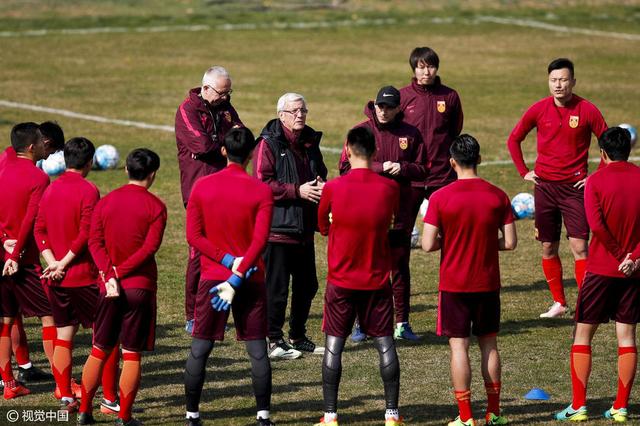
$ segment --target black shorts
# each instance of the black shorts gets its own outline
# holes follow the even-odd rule
[[[437,327],[437,334],[448,337],[465,338],[471,335],[477,336],[484,336],[498,333],[500,322],[500,291],[470,293],[439,291],[439,297]]]
[[[534,192],[535,214],[534,212],[536,239],[542,242],[554,242],[560,240],[563,220],[569,237],[588,240],[589,236],[589,229],[584,206],[584,188],[575,188],[573,183],[559,183],[540,181],[535,187]]]
[[[599,275],[587,272],[582,286],[579,291],[575,317],[576,322],[590,324],[606,323],[610,320],[627,324],[635,324],[640,322],[640,278],[618,278]]]
[[[0,315],[4,317],[16,317],[20,311],[24,317],[40,317],[53,315],[47,295],[48,289],[40,279],[43,270],[39,264],[34,265],[20,265],[18,271],[13,275],[4,277],[0,276]]]
[[[99,288],[95,284],[90,286],[72,287],[48,286],[48,295],[55,324],[56,327],[60,327],[73,326],[81,324],[84,328],[90,328],[94,320],[98,303],[99,293]]]

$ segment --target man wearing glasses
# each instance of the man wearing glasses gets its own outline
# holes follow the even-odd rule
[[[268,184],[273,191],[274,203],[270,237],[264,255],[266,271],[268,334],[270,342],[270,359],[296,359],[304,352],[322,354],[325,350],[317,347],[306,335],[306,323],[312,301],[318,289],[315,260],[314,235],[317,225],[317,207],[327,175],[327,171],[319,146],[322,134],[305,125],[308,111],[304,97],[296,93],[286,93],[277,101],[277,118],[268,122],[261,133],[253,167],[255,176]],[[292,278],[292,296],[288,340],[284,340],[283,329],[288,301],[289,284]]]
[[[241,120],[230,102],[232,81],[227,70],[219,66],[213,66],[206,71],[202,80],[202,86],[190,90],[186,98],[178,107],[175,120],[175,130],[183,200],[185,207],[193,186],[197,179],[216,172],[226,167],[226,160],[221,151],[222,142],[226,133],[234,127],[243,127]],[[193,315],[198,284],[200,277],[200,255],[194,248],[190,247],[186,276],[185,297],[186,329],[190,334],[193,324]]]

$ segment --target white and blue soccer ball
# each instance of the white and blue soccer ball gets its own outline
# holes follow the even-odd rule
[[[118,166],[119,158],[119,154],[117,150],[114,146],[110,145],[101,145],[96,149],[93,160],[94,168],[102,170],[114,169]]]
[[[42,170],[50,176],[55,176],[60,174],[64,172],[66,167],[65,166],[64,154],[63,151],[58,151],[51,154],[45,159],[42,162],[41,166]]]
[[[619,127],[626,129],[630,134],[631,140],[631,146],[632,148],[635,144],[637,140],[637,129],[633,126],[629,124],[625,123],[623,123],[618,126]]]
[[[514,214],[517,219],[533,218],[535,209],[534,200],[533,195],[528,193],[519,193],[515,196],[514,196],[511,202],[512,209]]]

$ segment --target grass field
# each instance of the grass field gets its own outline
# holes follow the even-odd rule
[[[442,81],[460,92],[465,115],[464,131],[479,138],[484,161],[509,159],[504,141],[526,106],[547,94],[546,66],[553,57],[568,56],[576,62],[577,93],[596,103],[611,126],[625,121],[639,125],[640,1],[543,2],[474,0],[449,2],[315,1],[253,1],[239,2],[182,0],[98,1],[4,1],[0,6],[0,100],[74,111],[114,119],[132,120],[161,125],[172,125],[176,108],[191,87],[197,86],[205,68],[221,63],[233,74],[235,106],[245,124],[257,133],[274,114],[276,99],[287,90],[305,94],[309,108],[308,125],[325,132],[324,146],[339,148],[348,129],[362,120],[362,106],[384,85],[404,86],[411,76],[407,58],[413,46],[429,45],[440,54]],[[131,148],[144,146],[158,151],[163,161],[154,190],[169,206],[169,221],[164,243],[157,257],[160,270],[158,298],[159,310],[156,351],[143,358],[143,383],[137,399],[138,417],[147,424],[179,425],[184,414],[182,374],[190,340],[183,330],[183,276],[187,252],[174,135],[165,131],[140,129],[0,106],[0,145],[8,145],[11,126],[22,121],[58,120],[68,137],[84,135],[97,144],[114,144],[124,156]],[[569,353],[572,329],[571,318],[542,321],[537,317],[550,304],[539,262],[539,245],[534,241],[532,221],[518,222],[519,249],[501,256],[503,283],[503,323],[500,342],[503,365],[503,410],[514,424],[551,424],[551,415],[570,401]],[[401,367],[401,412],[411,425],[443,425],[457,414],[450,388],[446,340],[435,336],[438,255],[413,251],[412,325],[424,338],[418,345],[399,344]],[[209,425],[250,425],[255,415],[247,361],[243,346],[234,342],[233,327],[211,357],[200,413]],[[310,356],[297,361],[273,363],[273,419],[279,424],[295,425],[312,424],[322,413],[321,358]],[[375,352],[371,344],[346,345],[339,407],[341,424],[381,424],[384,405]],[[613,326],[603,326],[594,343],[594,366],[589,389],[589,409],[594,418],[611,405],[617,381]],[[519,178],[512,164],[482,166],[479,173],[511,194],[533,189]],[[321,288],[312,309],[308,335],[320,344],[321,303],[326,272],[325,239],[317,237],[317,259]],[[0,424],[5,424],[4,413],[11,408],[55,407],[51,384],[33,385],[34,395],[0,405]],[[126,181],[123,169],[89,175],[104,195]],[[472,389],[476,418],[482,417],[486,399],[479,372],[478,350],[471,354],[476,372]],[[562,246],[569,303],[575,302],[576,290],[568,249]],[[91,339],[85,331],[75,352],[75,376],[79,378]],[[35,320],[27,321],[33,357],[40,366],[44,364]],[[551,394],[550,402],[526,402],[522,396],[533,387],[541,387]],[[495,18],[533,20],[555,30],[495,23]],[[65,34],[64,30],[119,27],[118,32]],[[324,156],[333,176],[337,175],[337,154],[327,151]],[[639,423],[637,391],[632,392],[631,421]],[[535,144],[533,134],[524,144],[528,160],[532,161]],[[46,35],[33,35],[29,30],[49,30]],[[300,22],[316,28],[298,29]],[[189,30],[186,25],[209,26]],[[102,424],[112,419],[98,416]]]

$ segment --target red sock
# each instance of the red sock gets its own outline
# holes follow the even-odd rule
[[[573,394],[572,408],[577,409],[586,405],[586,401],[587,385],[591,370],[591,362],[592,358],[591,351],[591,347],[586,345],[573,345],[571,349],[571,375]]]
[[[566,305],[566,301],[564,291],[562,279],[562,264],[559,257],[555,255],[555,257],[542,259],[542,266],[544,274],[554,301],[559,303],[564,306]]]
[[[11,324],[2,323],[0,327],[0,372],[2,380],[5,382],[5,386],[14,379],[11,363]]]
[[[107,359],[102,373],[102,379],[101,381],[102,385],[103,397],[111,402],[115,402],[117,399],[117,382],[119,374],[119,363],[120,355],[119,344],[116,345]]]
[[[630,392],[635,378],[637,361],[637,351],[636,347],[618,347],[618,387],[617,396],[613,406],[614,409],[627,408]]]
[[[579,289],[581,288],[586,272],[587,260],[586,258],[584,259],[576,259],[574,265],[575,277],[578,288]]]
[[[83,370],[81,386],[82,393],[80,411],[86,413],[92,413],[92,406],[94,397],[99,384],[99,380],[103,366],[108,355],[104,351],[97,347],[93,346],[90,354],[84,366]]]
[[[123,366],[119,384],[120,400],[120,411],[118,417],[125,421],[129,421],[131,418],[132,407],[139,388],[141,376],[141,354],[137,352],[125,352],[122,354],[123,362]]]
[[[491,383],[485,383],[485,389],[487,394],[488,402],[487,410],[487,414],[492,413],[499,417],[500,413],[500,398],[501,382]]]
[[[13,326],[11,330],[11,338],[13,351],[18,365],[24,365],[29,363],[30,361],[27,339],[22,320],[22,315],[20,314],[16,316]]]
[[[53,369],[53,358],[54,346],[55,340],[57,336],[57,330],[55,326],[42,326],[42,339],[43,349],[52,369]]]
[[[454,391],[455,397],[459,408],[460,420],[464,422],[472,417],[471,400],[471,390],[465,390],[463,391]]]
[[[62,397],[74,397],[71,387],[72,357],[73,342],[71,341],[56,339],[53,357],[53,366],[52,371],[57,385],[60,391]]]

